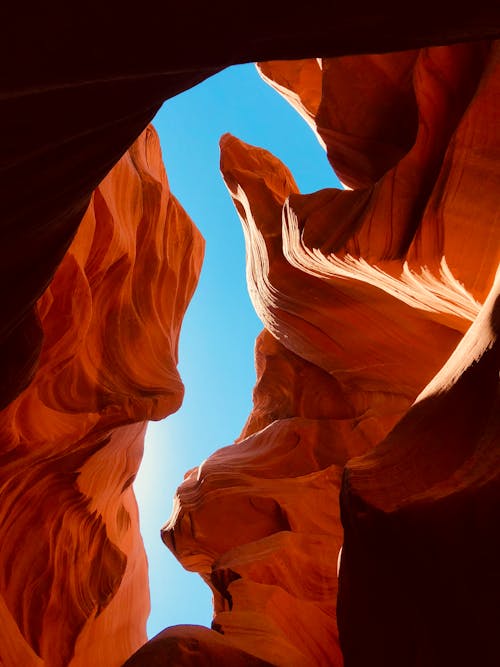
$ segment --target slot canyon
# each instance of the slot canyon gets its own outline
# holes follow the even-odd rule
[[[103,4],[12,7],[7,10],[2,44],[2,164],[0,384],[0,664],[9,667],[251,667],[497,667],[500,663],[500,352],[500,9],[483,0],[464,10],[437,2],[403,9],[391,2],[320,3],[307,9],[276,2],[238,9],[226,2],[195,8],[149,3],[139,10],[112,2]],[[172,514],[158,537],[186,569],[199,574],[214,595],[212,626],[172,626],[148,641],[145,628],[149,610],[148,573],[133,485],[142,458],[146,426],[179,410],[185,390],[177,368],[181,322],[198,283],[204,255],[204,238],[170,189],[157,135],[150,122],[163,102],[233,64],[254,62],[265,82],[286,99],[312,129],[344,187],[301,194],[289,169],[269,152],[227,133],[220,138],[220,171],[244,230],[248,292],[264,329],[256,340],[253,408],[235,443],[217,450],[180,480]]]

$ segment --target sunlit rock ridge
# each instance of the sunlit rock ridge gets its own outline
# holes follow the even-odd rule
[[[500,12],[481,0],[465,11],[433,4],[431,14],[423,7],[410,18],[382,0],[368,11],[351,2],[306,12],[274,3],[256,7],[242,23],[224,2],[193,12],[191,7],[149,3],[147,12],[132,12],[112,0],[95,11],[14,5],[6,10],[0,110],[6,131],[2,147],[0,389],[0,664],[10,667],[97,667],[161,665],[390,667],[497,666],[500,586],[499,285],[499,71]],[[296,107],[324,146],[333,169],[346,187],[301,196],[290,172],[272,154],[227,135],[221,139],[221,171],[242,222],[247,245],[249,293],[265,328],[257,340],[254,408],[237,442],[214,453],[181,483],[162,539],[187,569],[200,573],[215,594],[213,627],[177,626],[146,642],[145,623],[149,608],[147,570],[132,483],[141,459],[146,422],[173,413],[182,402],[183,386],[176,369],[179,328],[201,268],[204,241],[169,189],[155,132],[147,126],[161,102],[230,64],[257,60],[263,77]]]
[[[200,573],[215,595],[213,629],[231,646],[274,666],[343,665],[494,665],[499,657],[494,628],[498,622],[498,537],[490,530],[498,519],[500,460],[498,385],[498,282],[494,284],[499,259],[498,194],[499,117],[494,101],[499,91],[499,45],[472,43],[392,54],[259,64],[262,75],[302,113],[324,145],[333,168],[349,189],[329,189],[301,196],[289,170],[271,154],[227,134],[221,140],[221,171],[243,225],[247,246],[247,276],[250,295],[265,328],[256,345],[257,382],[253,410],[238,442],[217,452],[189,474],[178,490],[174,512],[163,531],[163,539],[185,567]],[[220,638],[192,628],[178,637],[174,627],[155,639],[142,655],[176,655],[176,664],[233,664],[219,655]],[[139,654],[128,665],[151,664]],[[183,653],[187,635],[194,643]]]
[[[142,457],[144,432],[148,419],[159,419],[179,409],[184,389],[176,369],[178,337],[182,318],[197,281],[203,254],[203,239],[169,190],[156,133],[151,127],[146,130],[96,190],[74,240],[37,307],[44,338],[37,370],[31,383],[0,415],[2,457],[0,527],[0,663],[9,667],[119,665],[146,640],[145,625],[149,609],[147,562],[139,532],[137,506],[131,485]]]

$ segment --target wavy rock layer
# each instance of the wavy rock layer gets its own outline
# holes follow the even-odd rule
[[[363,3],[327,3],[308,13],[287,3],[256,2],[241,22],[229,0],[199,5],[194,13],[190,4],[149,0],[143,12],[115,0],[106,2],[48,6],[34,3],[27,14],[24,4],[12,2],[4,8],[3,21],[8,27],[0,43],[0,115],[5,129],[1,151],[2,215],[0,233],[0,371],[4,381],[0,387],[0,409],[9,404],[30,381],[36,368],[43,337],[34,307],[51,280],[73,238],[95,188],[150,121],[163,102],[231,64],[274,58],[299,58],[386,51],[500,35],[500,17],[497,7],[488,0],[476,0],[473,6],[453,9],[433,3],[430,11],[420,6],[410,18],[391,0],[381,0],[367,10]]]
[[[169,629],[130,660],[136,665],[176,660],[176,664],[341,664],[339,637],[347,665],[497,665],[500,661],[494,639],[498,617],[498,509],[497,300],[488,294],[497,265],[498,47],[473,43],[401,54],[274,65],[266,73],[301,108],[326,145],[332,165],[353,189],[300,196],[289,172],[269,154],[226,137],[221,166],[248,235],[250,289],[267,331],[259,340],[255,409],[238,444],[220,451],[186,479],[164,538],[187,566],[201,572],[215,592],[215,629]],[[2,42],[1,116],[7,129],[2,146],[2,214],[0,257],[1,480],[0,540],[0,655],[3,665],[119,665],[144,639],[146,572],[131,484],[140,458],[145,420],[162,416],[178,407],[183,389],[175,370],[177,331],[199,269],[203,243],[168,191],[154,136],[149,130],[96,192],[72,248],[67,252],[94,189],[151,118],[162,101],[232,63],[263,59],[394,51],[500,34],[499,9],[481,0],[466,10],[419,6],[412,17],[384,1],[368,11],[352,2],[308,12],[277,4],[255,5],[237,25],[230,3],[208,4],[194,13],[188,4],[148,3],[148,11],[130,10],[112,0],[97,9],[33,7],[9,3]],[[342,539],[345,543],[336,610],[336,559]],[[339,520],[339,488],[345,536]]]
[[[375,665],[468,665],[476,663],[493,667],[499,660],[500,650],[495,637],[499,619],[498,599],[500,586],[498,582],[500,539],[494,528],[500,520],[500,407],[499,394],[500,274],[479,315],[446,364],[416,400],[409,411],[372,454],[348,462],[344,474],[341,495],[344,535],[338,614],[346,664],[361,665],[370,658]]]
[[[266,329],[258,340],[256,354],[258,378],[253,411],[237,444],[221,449],[188,475],[177,493],[175,510],[163,532],[163,539],[185,567],[200,573],[214,592],[215,612],[211,635],[194,626],[168,630],[169,645],[192,638],[192,654],[179,656],[178,665],[193,665],[218,655],[221,632],[227,646],[279,666],[345,665],[495,665],[500,659],[494,628],[497,621],[499,537],[492,535],[500,504],[498,409],[498,303],[492,285],[499,258],[498,209],[498,120],[499,50],[496,44],[474,43],[393,54],[259,65],[266,78],[298,108],[326,146],[331,164],[352,190],[331,189],[301,196],[288,170],[273,155],[226,135],[221,142],[221,170],[243,225],[247,243],[249,293]],[[160,637],[147,655],[169,655]],[[138,653],[130,665],[151,664]],[[343,542],[339,581],[337,563]]]
[[[137,506],[131,485],[142,456],[144,433],[147,419],[158,419],[178,409],[184,390],[176,369],[178,335],[183,314],[197,282],[204,244],[194,225],[170,193],[155,132],[149,127],[96,189],[76,237],[37,308],[44,337],[38,368],[31,385],[0,413],[1,452],[0,573],[0,662],[7,667],[31,666],[78,667],[119,665],[146,639],[145,623],[149,608],[146,558],[138,528]]]
[[[437,298],[427,302],[438,311],[451,313],[449,299],[467,307],[457,294],[461,291],[486,304],[474,320],[474,309],[466,319],[475,321],[452,356],[393,431],[371,455],[347,463],[340,500],[345,530],[338,609],[345,664],[401,665],[496,664],[500,659],[494,628],[500,620],[497,605],[499,540],[490,533],[500,506],[498,398],[498,286],[491,286],[500,259],[498,217],[498,162],[500,121],[496,104],[500,83],[500,54],[498,44],[479,43],[386,56],[307,61],[302,68],[314,71],[310,81],[321,77],[321,95],[301,89],[300,71],[293,77],[294,64],[262,63],[261,72],[305,114],[326,146],[332,166],[355,191],[349,194],[357,202],[368,194],[370,221],[366,225],[366,208],[355,212],[356,236],[346,244],[350,255],[342,261],[334,254],[324,261],[325,251],[338,253],[332,234],[315,234],[310,208],[303,216],[291,197],[289,209],[295,208],[297,220],[284,212],[284,232],[291,241],[292,261],[324,278],[357,276],[374,286],[386,260],[401,256],[404,246],[394,247],[399,230],[406,230],[403,280],[412,290],[399,289],[399,298],[422,298],[429,287]],[[386,225],[385,247],[371,260],[373,231]],[[357,260],[377,261],[376,273]],[[379,209],[389,200],[391,204],[382,222]],[[439,260],[442,286],[433,279]],[[374,106],[385,113],[368,115]],[[414,213],[423,211],[417,227]],[[363,69],[356,70],[356,61],[363,61]],[[417,271],[426,279],[418,284]],[[365,113],[352,113],[363,105]],[[393,262],[385,270],[390,275]]]

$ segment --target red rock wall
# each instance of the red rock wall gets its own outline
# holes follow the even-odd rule
[[[9,404],[30,381],[35,370],[43,337],[35,313],[35,304],[46,289],[73,238],[95,188],[150,121],[164,101],[229,65],[262,59],[341,55],[364,52],[380,52],[500,35],[500,12],[491,0],[478,0],[471,6],[449,8],[448,3],[420,3],[409,19],[408,10],[391,0],[377,2],[321,3],[311,12],[289,2],[254,3],[241,21],[231,2],[199,3],[195,12],[190,4],[149,0],[143,9],[114,0],[90,2],[81,5],[73,3],[34,4],[6,3],[2,17],[6,29],[0,41],[0,118],[5,129],[1,150],[2,218],[0,228],[0,285],[9,285],[0,292],[0,373],[5,380],[0,386],[0,409]]]
[[[126,664],[288,665],[341,664],[340,646],[347,665],[498,665],[498,519],[498,301],[489,293],[498,260],[498,50],[486,42],[392,54],[261,65],[262,70],[301,109],[327,148],[333,167],[354,190],[300,195],[289,172],[273,156],[228,137],[223,141],[222,168],[248,236],[250,293],[267,329],[258,342],[255,406],[238,444],[220,451],[186,479],[164,538],[187,567],[201,572],[215,593],[214,630],[186,627],[166,630]],[[256,5],[239,24],[227,2],[199,8],[152,3],[140,14],[112,1],[96,8],[9,5],[5,10],[0,106],[5,135],[2,145],[2,216],[0,252],[1,485],[0,528],[0,661],[6,665],[118,665],[145,640],[146,572],[131,483],[141,455],[145,420],[167,414],[178,407],[183,389],[175,370],[177,330],[200,268],[202,241],[170,194],[150,129],[96,191],[73,245],[67,252],[94,189],[166,99],[230,64],[258,59],[384,52],[500,35],[500,15],[491,3],[480,1],[465,9],[421,5],[412,17],[388,3],[329,5],[310,12],[272,4]],[[339,584],[336,575],[337,551],[344,540]]]
[[[78,667],[119,665],[146,640],[145,626],[149,605],[146,559],[138,527],[137,507],[131,484],[141,461],[146,420],[162,418],[179,408],[184,389],[176,369],[178,336],[182,318],[197,281],[203,253],[203,242],[196,228],[170,193],[155,131],[149,127],[96,189],[76,237],[37,308],[44,337],[38,368],[32,383],[0,415],[1,450],[0,559],[0,663],[8,667],[31,666]]]
[[[221,655],[219,632],[227,645],[273,665],[420,666],[494,664],[500,659],[494,628],[498,623],[498,538],[490,533],[499,518],[498,303],[493,282],[499,259],[498,204],[499,115],[493,99],[498,95],[498,44],[473,43],[386,55],[261,64],[259,69],[303,114],[325,144],[332,165],[352,190],[327,190],[301,196],[288,169],[269,153],[226,135],[221,142],[221,170],[243,225],[247,246],[249,291],[265,327],[256,347],[257,382],[253,410],[238,442],[217,452],[188,475],[178,491],[174,510],[162,538],[186,568],[199,572],[214,591],[213,633],[197,628],[170,629],[127,663],[130,667],[149,663],[140,656],[167,656],[190,637],[192,653],[177,653],[177,665],[232,664]],[[337,580],[338,550],[344,544]]]

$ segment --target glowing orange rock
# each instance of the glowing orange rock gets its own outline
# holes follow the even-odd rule
[[[500,659],[494,628],[498,621],[498,560],[500,543],[488,527],[497,524],[500,503],[498,393],[498,287],[490,290],[500,257],[497,190],[500,184],[497,162],[500,121],[496,104],[500,83],[500,49],[498,43],[481,43],[426,50],[418,53],[341,59],[321,62],[322,98],[312,106],[308,89],[303,98],[287,64],[281,73],[279,63],[261,66],[268,78],[274,74],[287,97],[297,96],[328,148],[330,160],[345,181],[357,189],[347,195],[316,193],[308,202],[292,196],[284,214],[284,230],[289,240],[288,254],[295,265],[326,280],[354,278],[376,286],[384,268],[383,281],[389,291],[398,257],[407,261],[401,276],[411,289],[398,288],[399,298],[422,297],[430,287],[428,306],[442,315],[466,304],[459,295],[487,301],[482,311],[464,319],[475,321],[452,356],[385,440],[371,453],[347,464],[341,498],[346,533],[340,580],[339,615],[343,650],[347,665],[396,665],[417,663],[428,665],[481,663],[494,666]],[[372,150],[364,132],[382,129],[387,140],[384,93],[391,100],[388,84],[394,85],[394,71],[405,65],[411,75],[419,114],[413,145],[386,174],[379,160],[385,149],[376,132]],[[339,234],[349,236],[342,201],[350,199],[354,236],[345,244],[351,256],[339,257]],[[358,92],[359,104],[375,100],[370,122],[356,125],[352,94]],[[361,61],[368,73],[375,63],[384,76],[362,77]],[[409,91],[400,91],[400,103],[390,107],[400,115]],[[398,238],[405,227],[407,251]],[[442,350],[435,337],[427,339]],[[329,232],[326,220],[336,222]],[[441,273],[441,289],[435,278]],[[405,127],[404,118],[396,131]]]
[[[2,18],[9,27],[0,42],[1,83],[0,116],[8,132],[4,133],[1,158],[2,190],[2,224],[0,230],[0,285],[9,287],[0,292],[0,372],[4,381],[0,387],[0,409],[9,404],[30,381],[36,368],[42,335],[34,313],[35,303],[47,287],[76,232],[94,189],[153,117],[165,99],[170,98],[231,64],[278,58],[300,58],[386,51],[500,36],[499,10],[491,0],[476,0],[473,6],[455,7],[453,12],[439,3],[412,13],[411,19],[391,0],[379,0],[376,7],[347,3],[324,3],[320,10],[304,12],[299,6],[257,3],[241,22],[229,0],[199,5],[194,15],[191,6],[150,0],[146,12],[138,12],[134,6],[125,11],[122,3],[110,0],[95,11],[74,6],[64,8],[32,5],[28,17],[23,3],[9,3]],[[172,27],[165,39],[165,26]]]
[[[343,466],[352,455],[362,453],[370,448],[370,436],[354,417],[352,408],[344,399],[334,378],[286,349],[266,331],[258,339],[257,351],[259,378],[254,397],[257,412],[250,420],[240,441],[215,453],[189,475],[178,491],[176,508],[163,533],[164,540],[186,568],[200,572],[214,592],[214,616],[212,627],[222,632],[227,643],[274,665],[341,664],[336,625],[335,602],[337,590],[336,564],[342,539],[337,498]]]
[[[361,665],[369,659],[376,665],[422,664],[431,666],[449,663],[463,666],[476,663],[493,666],[499,661],[499,647],[494,634],[499,621],[498,598],[498,558],[500,547],[498,532],[491,528],[500,522],[500,406],[499,395],[500,271],[497,281],[477,318],[446,364],[419,396],[410,410],[374,452],[349,462],[344,475],[341,499],[345,537],[342,559],[338,610],[344,654],[351,665]]]
[[[499,664],[496,631],[500,545],[491,527],[499,522],[497,292],[489,292],[498,261],[498,45],[471,43],[402,53],[262,66],[314,126],[328,149],[330,161],[353,191],[329,190],[301,197],[288,171],[272,155],[226,136],[221,167],[248,236],[249,281],[254,303],[267,328],[258,343],[255,408],[238,443],[213,455],[185,480],[164,538],[186,566],[200,572],[214,590],[216,613],[212,630],[186,626],[166,631],[129,660],[132,666],[174,659],[178,665],[341,665],[338,630],[347,666]],[[0,533],[0,657],[3,664],[52,667],[120,664],[145,639],[146,571],[131,484],[140,458],[145,420],[162,416],[178,407],[183,390],[175,368],[179,324],[198,274],[203,243],[168,191],[154,136],[150,129],[95,193],[80,232],[47,291],[48,283],[71,240],[94,187],[164,99],[236,60],[300,55],[339,54],[412,47],[498,33],[498,11],[473,8],[466,15],[437,8],[431,20],[422,12],[413,22],[385,7],[365,18],[347,4],[326,22],[324,14],[254,11],[240,27],[218,20],[207,44],[204,19],[164,42],[164,21],[117,11],[111,2],[92,23],[92,49],[86,48],[91,29],[74,30],[74,15],[43,10],[40,21],[26,22],[22,7],[3,45],[9,68],[1,104],[8,135],[4,141],[2,263],[1,403],[18,396],[0,415],[2,450]],[[343,535],[337,498],[340,489],[345,532],[338,610],[336,564]],[[26,388],[38,361],[42,332],[31,308],[37,303],[45,338],[36,376]],[[71,40],[52,40],[46,24]]]
[[[328,253],[343,249],[372,263],[404,258],[418,271],[425,266],[438,274],[443,256],[452,273],[476,299],[484,300],[492,283],[498,258],[498,233],[495,216],[487,213],[496,210],[495,185],[498,181],[496,158],[498,118],[495,101],[498,90],[498,43],[479,42],[393,54],[346,57],[313,61],[314,73],[308,80],[322,91],[311,104],[312,94],[300,77],[296,81],[290,72],[294,63],[262,63],[260,68],[266,79],[288,98],[298,100],[295,105],[315,128],[327,149],[329,158],[340,179],[355,190],[351,195],[323,191],[299,204],[310,219],[303,229],[305,243]],[[468,233],[471,215],[474,219],[474,235]],[[480,261],[486,247],[490,261]],[[313,214],[316,207],[322,209],[319,215]],[[301,218],[300,208],[295,212]]]
[[[44,342],[36,375],[28,388],[0,415],[1,448],[0,573],[0,662],[7,667],[29,666],[78,667],[119,665],[146,639],[145,623],[149,608],[146,558],[138,528],[137,506],[131,485],[141,459],[146,419],[159,419],[179,408],[184,389],[176,369],[178,336],[183,315],[198,279],[204,244],[194,225],[170,193],[156,133],[149,127],[97,189],[76,237],[50,285],[37,306],[44,334]]]
[[[498,375],[496,292],[488,296],[499,259],[497,211],[498,173],[492,163],[498,152],[498,116],[492,99],[498,94],[498,48],[481,43],[395,54],[260,65],[262,70],[307,118],[328,146],[330,159],[354,191],[327,190],[301,196],[288,170],[273,155],[226,135],[221,142],[221,170],[243,224],[247,245],[249,293],[266,329],[256,345],[258,378],[252,413],[238,442],[215,453],[188,475],[178,491],[174,513],[163,531],[164,540],[186,568],[199,572],[213,589],[215,602],[214,629],[223,633],[225,643],[275,665],[354,665],[444,665],[452,654],[454,664],[493,664],[498,655],[494,635],[498,542],[487,530],[499,520]],[[338,555],[343,539],[338,496],[342,474],[342,514],[346,530],[341,566],[339,606],[336,610]],[[454,627],[460,627],[461,641],[450,648]],[[474,239],[466,223],[469,209],[474,215]],[[195,639],[198,630],[185,627],[182,632]],[[473,582],[483,562],[479,591]],[[208,643],[200,654],[217,655]],[[482,193],[478,201],[471,183]]]

